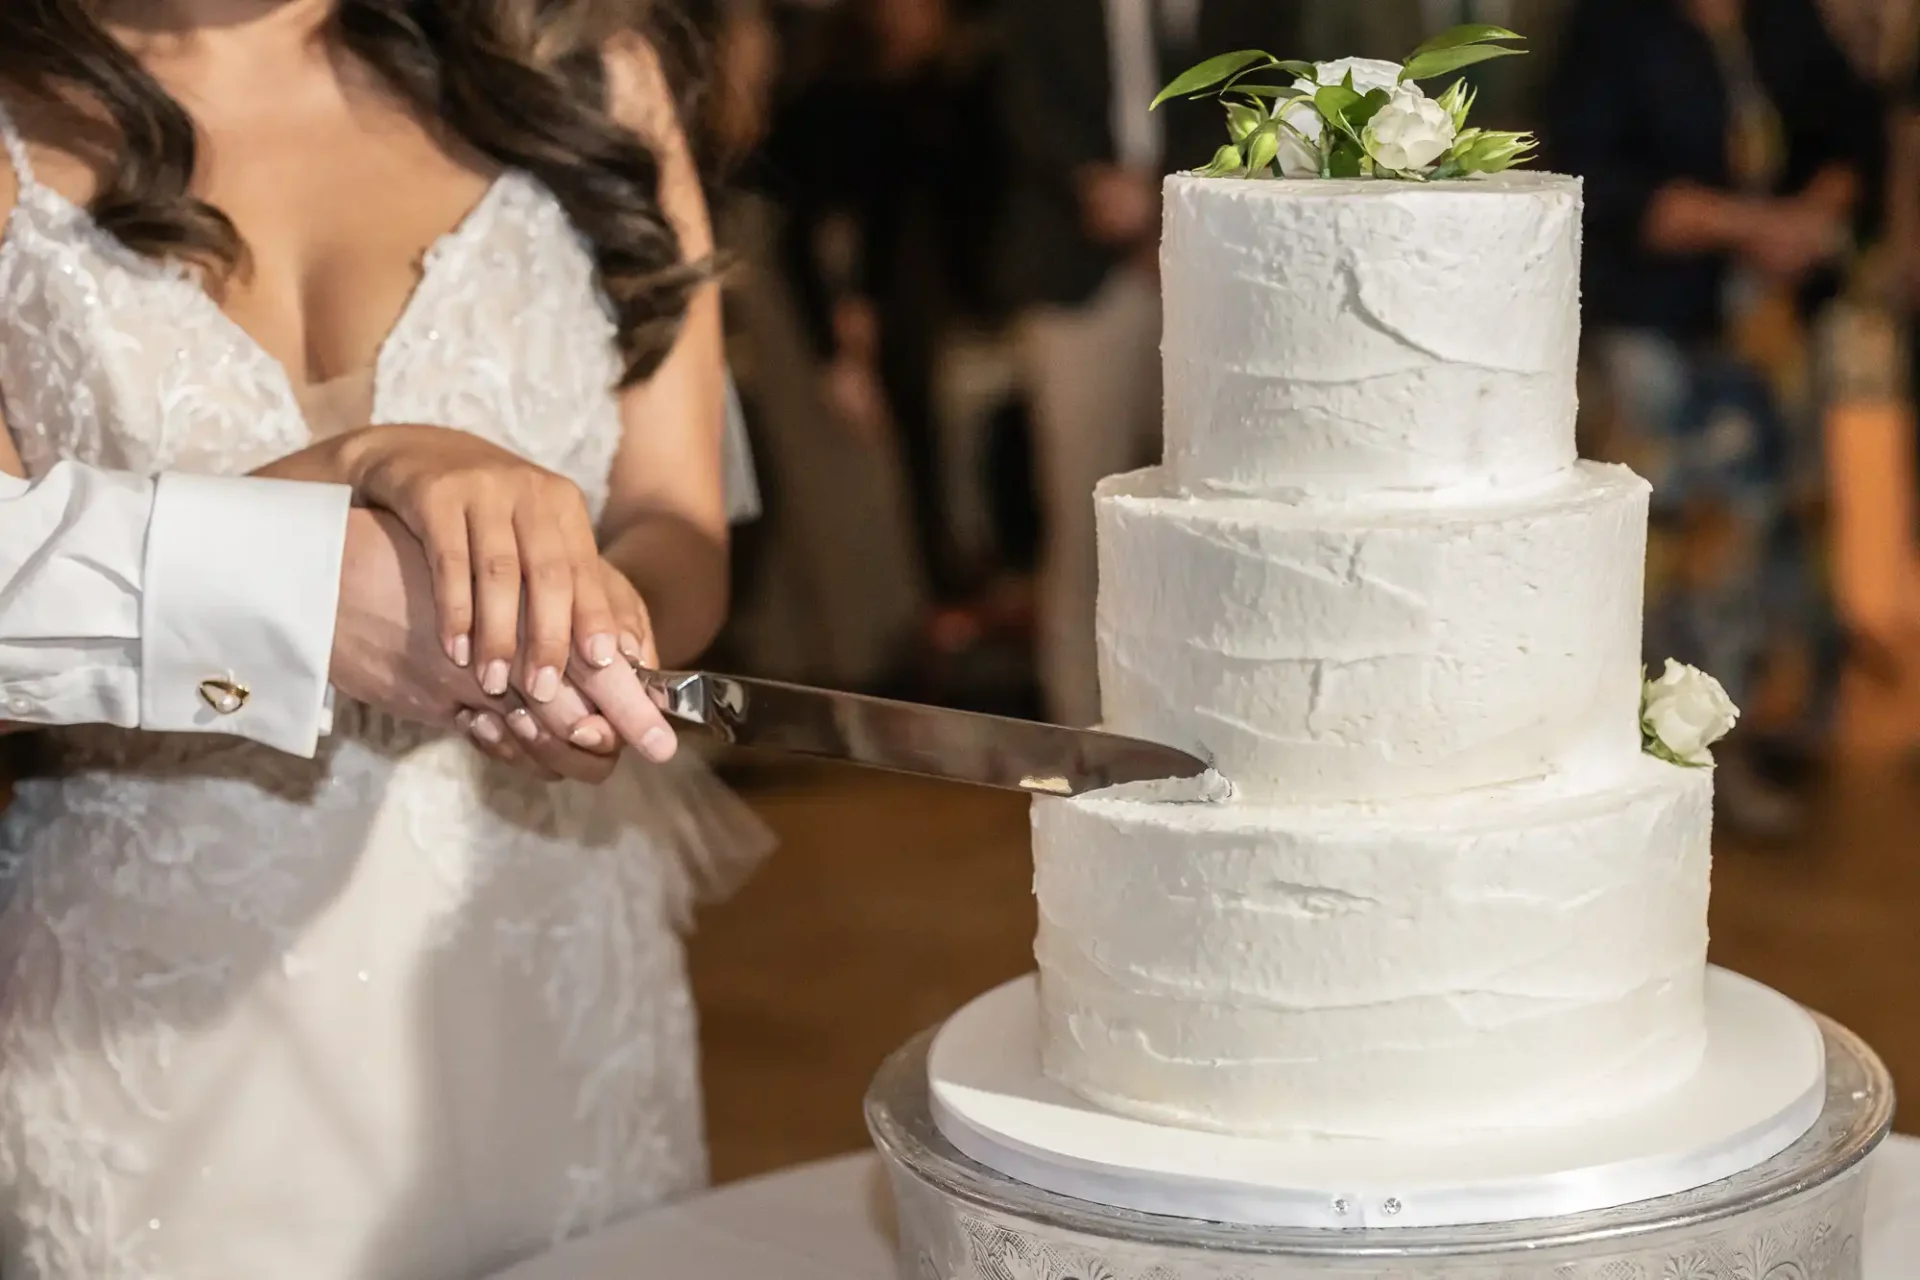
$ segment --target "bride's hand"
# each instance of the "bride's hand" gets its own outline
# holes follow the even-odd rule
[[[601,561],[601,584],[622,639],[621,650],[630,659],[603,668],[576,660],[569,671],[568,687],[576,687],[603,719],[616,735],[659,764],[671,759],[677,749],[677,737],[634,668],[635,664],[649,669],[659,666],[648,609],[630,580],[611,565]]]
[[[572,658],[593,671],[640,659],[639,637],[621,634],[603,586],[602,563],[584,497],[573,483],[473,434],[441,427],[400,425],[367,428],[340,446],[345,478],[362,501],[397,515],[425,547],[432,570],[443,645],[456,664],[476,669],[483,691],[498,698],[512,684],[538,705],[552,702]]]
[[[530,707],[514,697],[488,698],[446,658],[434,638],[430,575],[420,546],[391,515],[356,511],[348,524],[330,678],[339,693],[410,721],[436,726],[460,725],[485,753],[546,778],[564,777],[590,783],[604,781],[614,769],[619,741],[576,690],[566,684],[550,703]],[[535,713],[559,728],[533,731]]]
[[[620,662],[603,668],[575,659],[555,699],[545,704],[530,702],[506,715],[478,719],[465,727],[486,747],[502,736],[503,728],[530,751],[557,740],[591,752],[616,753],[623,740],[657,763],[665,763],[677,752],[677,737],[630,662]],[[601,580],[624,652],[638,653],[638,664],[650,668],[658,665],[648,609],[632,583],[614,567],[602,561]]]

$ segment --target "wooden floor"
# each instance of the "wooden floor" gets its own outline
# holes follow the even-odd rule
[[[1012,796],[821,769],[765,778],[749,792],[784,841],[773,861],[736,899],[707,913],[693,947],[695,983],[702,1012],[715,1177],[727,1180],[864,1146],[860,1099],[869,1076],[887,1052],[985,989],[1030,969],[1034,915],[1024,800]],[[1868,690],[1853,701],[1846,758],[1823,787],[1815,836],[1795,849],[1718,849],[1713,915],[1713,957],[1849,1024],[1879,1048],[1907,1096],[1920,1098],[1920,758],[1898,747],[1920,723],[1920,699],[1905,705]],[[1920,1133],[1920,1107],[1902,1126]]]

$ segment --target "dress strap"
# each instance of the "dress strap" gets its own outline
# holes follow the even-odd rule
[[[24,136],[20,131],[4,102],[0,102],[0,147],[4,152],[14,171],[18,185],[23,192],[35,186],[35,179]]]

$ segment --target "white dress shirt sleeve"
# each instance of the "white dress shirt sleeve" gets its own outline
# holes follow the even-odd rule
[[[331,719],[328,679],[350,494],[345,488],[255,479],[166,475],[157,481],[66,462],[31,482],[0,474],[0,719],[36,724],[98,723],[163,731],[216,732],[245,737],[297,755],[311,755]]]

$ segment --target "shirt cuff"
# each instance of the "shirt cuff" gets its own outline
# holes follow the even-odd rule
[[[328,718],[328,683],[351,490],[344,487],[262,479],[165,474],[158,479],[147,543],[142,601],[141,727],[153,731],[231,733],[295,755],[311,757]]]

